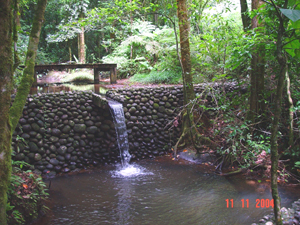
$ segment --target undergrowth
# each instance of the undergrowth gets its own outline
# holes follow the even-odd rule
[[[62,82],[68,82],[83,83],[87,83],[94,82],[94,75],[91,74],[91,73],[84,71],[77,71],[73,73],[67,73],[63,79],[62,77]]]
[[[139,73],[130,78],[130,81],[133,81],[147,84],[148,83],[158,84],[162,83],[167,84],[176,84],[181,83],[182,80],[181,73],[180,71],[170,71],[166,70],[164,71],[151,71],[149,74],[145,73]]]
[[[11,183],[8,190],[8,201],[6,209],[7,213],[7,220],[9,225],[19,225],[24,224],[37,218],[40,213],[45,213],[48,209],[44,204],[48,196],[46,186],[41,177],[30,170],[24,171],[21,169],[25,166],[30,167],[30,165],[24,162],[18,161],[13,161],[13,169],[11,177]]]

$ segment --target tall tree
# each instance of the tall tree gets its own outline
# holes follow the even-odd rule
[[[250,29],[251,21],[251,19],[249,15],[247,0],[240,0],[241,14],[242,21],[243,25],[243,28],[245,32]]]
[[[11,146],[12,134],[17,125],[22,113],[28,95],[34,79],[33,77],[36,54],[38,45],[41,27],[44,19],[44,13],[47,1],[48,0],[38,0],[36,8],[29,40],[24,72],[23,71],[23,76],[14,101],[12,107],[10,107],[11,103],[11,99],[13,78],[13,63],[14,65],[12,50],[12,31],[13,27],[12,18],[12,0],[0,0],[0,79],[0,114],[2,115],[0,119],[0,225],[6,225],[6,217],[7,189],[10,181],[11,171]]]
[[[181,55],[180,62],[182,70],[183,87],[184,99],[184,105],[186,105],[186,110],[183,116],[183,128],[181,137],[178,141],[178,144],[182,138],[186,141],[186,144],[191,141],[192,137],[190,129],[193,121],[193,115],[191,111],[192,106],[191,101],[195,99],[195,96],[193,84],[193,80],[191,72],[190,46],[189,45],[189,29],[190,31],[186,1],[187,0],[177,0],[177,12],[179,25],[180,43],[180,51]],[[175,149],[175,155],[176,157],[177,146],[176,144]]]
[[[194,121],[194,118],[192,110],[192,104],[195,99],[195,95],[193,83],[193,78],[191,72],[191,61],[190,54],[189,35],[190,27],[188,14],[186,0],[177,0],[177,12],[179,25],[180,43],[180,49],[181,57],[179,57],[180,62],[182,70],[183,88],[184,100],[185,110],[183,114],[182,133],[174,148],[175,157],[176,157],[178,144],[183,140],[186,145],[192,145],[196,148],[198,153],[198,142],[202,141],[212,143],[210,140],[200,135],[196,128]]]
[[[68,42],[69,53],[70,55],[71,50],[70,46],[71,40],[77,37],[78,60],[81,64],[86,62],[85,35],[86,29],[84,19],[85,19],[90,1],[88,0],[60,0],[56,3],[62,5],[61,10],[59,14],[61,15],[61,20],[59,25],[57,26],[58,30],[53,34],[48,34],[47,39],[48,42]]]
[[[274,200],[274,211],[276,224],[278,225],[282,224],[281,214],[280,209],[281,207],[277,184],[278,157],[278,146],[277,141],[278,125],[281,112],[281,106],[282,96],[285,78],[287,71],[287,61],[286,56],[283,50],[283,36],[285,31],[284,27],[284,23],[282,15],[278,11],[280,20],[278,31],[277,41],[276,45],[277,49],[277,61],[280,66],[280,70],[278,75],[277,88],[274,102],[275,106],[274,117],[271,130],[271,182],[272,196]]]
[[[13,70],[12,39],[12,1],[8,0],[0,0],[0,68],[0,111],[1,115],[0,122],[0,224],[6,225],[6,207],[7,197],[6,193],[8,188],[10,178],[11,170],[11,125],[9,119],[9,109],[11,100],[11,96],[13,77]]]
[[[255,122],[259,116],[263,114],[265,110],[264,91],[264,87],[265,65],[265,48],[263,43],[257,43],[254,47],[252,51],[250,79],[250,102],[249,119],[253,122]],[[261,32],[259,27],[263,27],[263,23],[259,23],[258,15],[252,18],[251,27],[254,33]],[[259,9],[264,2],[260,0],[252,0],[252,11]]]

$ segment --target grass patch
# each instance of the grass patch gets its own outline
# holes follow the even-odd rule
[[[67,82],[84,83],[89,83],[94,81],[94,75],[91,74],[91,73],[84,71],[76,71],[78,72],[71,73],[67,73],[63,79],[62,77],[62,82]]]
[[[152,71],[148,74],[144,73],[139,74],[139,73],[130,78],[130,81],[144,83],[149,83],[158,84],[162,83],[167,84],[176,84],[181,83],[181,79],[182,79],[180,71]]]

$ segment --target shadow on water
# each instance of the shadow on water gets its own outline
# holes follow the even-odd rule
[[[262,192],[259,188],[261,184],[254,184],[248,181],[242,176],[227,178],[208,172],[199,165],[176,162],[166,157],[155,160],[147,160],[139,162],[139,165],[134,165],[144,171],[138,176],[116,176],[116,166],[106,166],[90,173],[80,174],[73,176],[66,176],[53,179],[50,191],[50,195],[53,201],[53,217],[37,225],[67,225],[72,224],[76,225],[97,224],[131,224],[135,225],[146,224],[229,224],[252,224],[271,212],[273,208],[256,208],[256,199],[271,199],[270,188],[266,185]],[[282,200],[282,206],[289,207],[294,200],[300,198],[299,188],[287,188],[281,187],[280,192]],[[242,199],[249,199],[249,207],[242,208]],[[227,208],[226,199],[233,199],[234,205]]]

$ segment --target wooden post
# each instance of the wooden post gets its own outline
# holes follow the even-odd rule
[[[37,73],[35,72],[37,72],[35,68],[34,71],[34,81],[32,85],[33,87],[37,87]]]
[[[100,88],[99,84],[94,84],[94,92],[98,94],[99,94],[99,90]]]
[[[94,68],[94,84],[99,84],[99,69],[98,68]]]
[[[112,84],[116,84],[117,82],[117,76],[116,67],[112,68],[110,70],[110,83]]]

